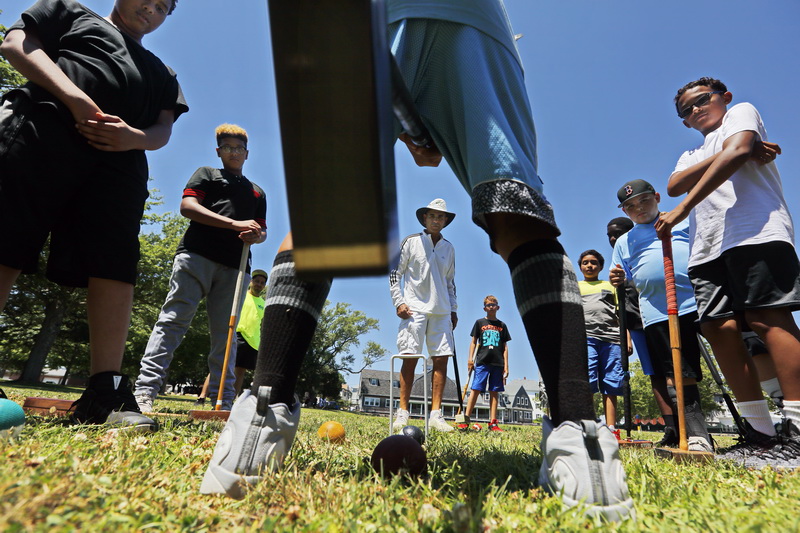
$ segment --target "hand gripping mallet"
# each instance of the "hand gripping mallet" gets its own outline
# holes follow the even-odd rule
[[[676,390],[677,402],[677,410],[676,415],[678,422],[680,448],[678,450],[666,448],[655,448],[655,454],[661,457],[674,459],[679,462],[685,460],[704,461],[713,460],[713,453],[688,450],[688,444],[685,420],[685,404],[684,397],[680,330],[672,248],[672,237],[670,233],[661,238],[664,266],[668,321],[673,367],[673,383]]]

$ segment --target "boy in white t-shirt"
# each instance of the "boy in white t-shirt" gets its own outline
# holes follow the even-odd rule
[[[703,334],[710,342],[728,382],[736,393],[741,412],[755,428],[768,420],[769,414],[763,402],[757,379],[751,379],[755,370],[739,333],[745,322],[763,339],[775,364],[778,380],[785,396],[784,411],[788,421],[781,437],[784,457],[790,456],[800,464],[800,330],[790,313],[800,308],[800,265],[794,247],[793,225],[782,191],[780,175],[773,161],[779,150],[760,150],[760,161],[751,160],[755,145],[768,138],[758,111],[750,103],[741,103],[726,109],[733,97],[721,81],[705,77],[685,85],[675,96],[676,109],[685,126],[700,131],[705,137],[703,144],[682,154],[666,189],[672,197],[688,193],[675,209],[661,215],[655,227],[661,236],[679,222],[690,216],[690,241],[689,274],[694,287]],[[760,451],[757,442],[744,443],[745,455],[757,456]]]

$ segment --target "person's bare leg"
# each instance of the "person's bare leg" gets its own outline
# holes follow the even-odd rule
[[[11,290],[20,274],[21,274],[21,270],[14,269],[0,264],[0,313],[2,313],[10,295]]]
[[[472,414],[478,398],[482,391],[471,389],[471,390],[465,411],[465,414],[468,418]]]
[[[132,284],[101,278],[90,278],[87,296],[87,308],[90,338],[90,375],[108,371],[120,372],[129,328],[134,288]]]
[[[431,410],[439,410],[441,407],[441,402],[446,382],[447,364],[448,364],[449,356],[438,356],[432,358],[433,362],[432,395],[431,393]]]
[[[673,415],[672,405],[669,399],[669,395],[667,387],[667,378],[662,376],[650,376],[653,393],[659,410],[663,416]]]
[[[207,374],[206,379],[205,377],[204,383],[199,396],[198,399],[202,399],[204,400],[207,398],[210,379],[210,374]]]
[[[701,324],[703,336],[709,341],[721,370],[737,401],[739,402],[763,400],[758,373],[742,339],[739,324],[736,318],[725,318]]]
[[[235,367],[234,370],[235,376],[234,389],[235,393],[235,397],[238,397],[241,391],[246,371],[246,369],[242,367]]]
[[[498,399],[498,392],[494,391],[490,391],[490,420],[494,420],[497,419]]]
[[[400,375],[400,389],[399,408],[410,412],[409,406],[409,402],[414,379],[414,373],[417,363],[417,359],[403,359]]]
[[[764,342],[773,360],[775,369],[785,400],[792,401],[800,401],[800,330],[795,322],[791,313],[785,309],[779,308],[746,311],[746,318],[748,323]]]
[[[606,425],[616,427],[617,415],[617,396],[603,394],[604,407],[604,411],[606,419]]]

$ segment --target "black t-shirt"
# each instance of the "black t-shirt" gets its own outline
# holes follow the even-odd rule
[[[120,116],[131,127],[145,128],[154,124],[162,110],[173,109],[176,118],[188,109],[175,74],[153,54],[116,28],[113,24],[74,0],[40,0],[21,15],[21,19],[9,28],[30,30],[38,36],[46,53],[77,86],[93,99],[104,113]],[[53,104],[68,121],[73,119],[65,106],[48,92],[31,81],[18,90],[27,94],[33,101]]]
[[[264,191],[257,185],[242,176],[237,176],[224,170],[210,167],[200,167],[191,177],[184,190],[183,197],[196,197],[201,205],[215,213],[236,220],[254,220],[266,228],[266,200]],[[238,269],[241,256],[243,243],[235,230],[219,228],[191,221],[179,245],[176,253],[187,252],[197,253],[208,259],[230,267]],[[249,273],[249,260],[247,269]]]
[[[478,347],[476,351],[474,365],[488,365],[504,367],[505,363],[503,355],[506,342],[510,341],[511,337],[504,322],[497,320],[490,320],[487,318],[481,318],[476,321],[473,327],[470,335],[477,340]]]

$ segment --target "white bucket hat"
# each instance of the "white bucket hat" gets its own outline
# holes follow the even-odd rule
[[[437,198],[430,202],[427,206],[419,208],[416,212],[417,218],[422,225],[425,226],[425,224],[423,216],[430,210],[435,210],[443,212],[448,216],[444,227],[450,224],[456,215],[453,213],[447,211],[446,203],[442,198]]]

